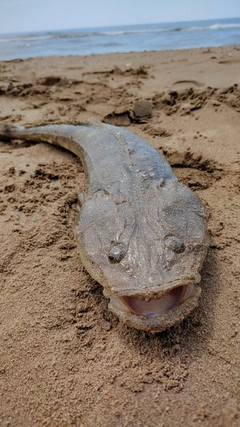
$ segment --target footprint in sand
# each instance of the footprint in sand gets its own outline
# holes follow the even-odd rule
[[[177,90],[183,90],[191,88],[204,88],[205,86],[205,84],[201,82],[194,80],[181,80],[174,82],[172,86],[172,89]]]

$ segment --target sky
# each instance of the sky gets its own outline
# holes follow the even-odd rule
[[[0,33],[6,33],[51,30],[58,30],[123,25],[170,22],[240,17],[240,0],[0,0]]]

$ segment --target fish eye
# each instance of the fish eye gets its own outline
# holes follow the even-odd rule
[[[181,239],[178,238],[174,236],[167,236],[165,240],[165,246],[169,249],[178,254],[183,252],[185,250],[185,246]]]
[[[112,246],[109,252],[108,258],[111,263],[118,263],[123,259],[126,254],[126,249],[124,245],[122,244],[116,244]]]

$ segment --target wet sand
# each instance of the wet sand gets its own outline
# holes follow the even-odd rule
[[[48,145],[15,141],[11,144],[0,141],[0,235],[1,308],[0,405],[0,426],[136,426],[147,427],[197,426],[236,427],[240,422],[240,372],[239,331],[240,231],[239,227],[240,191],[240,47],[226,47],[193,50],[65,57],[56,57],[0,62],[0,125],[11,122],[26,126],[53,123],[78,123],[92,117],[122,126],[146,139],[165,155],[180,180],[196,192],[206,207],[211,235],[211,247],[202,271],[202,294],[198,306],[183,323],[164,332],[153,335],[127,328],[109,311],[101,288],[82,267],[74,238],[77,194],[86,184],[80,159],[66,151]],[[148,101],[140,106],[135,102]]]

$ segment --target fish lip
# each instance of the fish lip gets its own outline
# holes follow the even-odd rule
[[[136,313],[128,306],[123,302],[121,303],[124,305],[116,306],[114,303],[113,296],[110,300],[109,305],[109,309],[113,312],[119,317],[122,322],[133,328],[143,330],[150,332],[160,332],[174,325],[179,323],[196,307],[199,297],[201,293],[201,288],[194,283],[191,284],[194,285],[193,292],[191,292],[187,299],[184,299],[184,292],[178,304],[167,312],[153,317],[148,317],[140,315]],[[186,289],[189,287],[185,285]],[[125,304],[125,310],[123,309]],[[177,286],[173,287],[176,288]]]
[[[103,289],[104,296],[109,299],[113,296],[118,298],[127,296],[131,297],[150,298],[159,298],[169,291],[175,288],[182,286],[186,286],[190,284],[194,284],[196,285],[200,283],[201,279],[201,275],[199,273],[192,276],[178,278],[175,281],[157,284],[151,286],[147,286],[144,288],[138,287],[134,289],[126,289],[116,292],[109,286]]]

